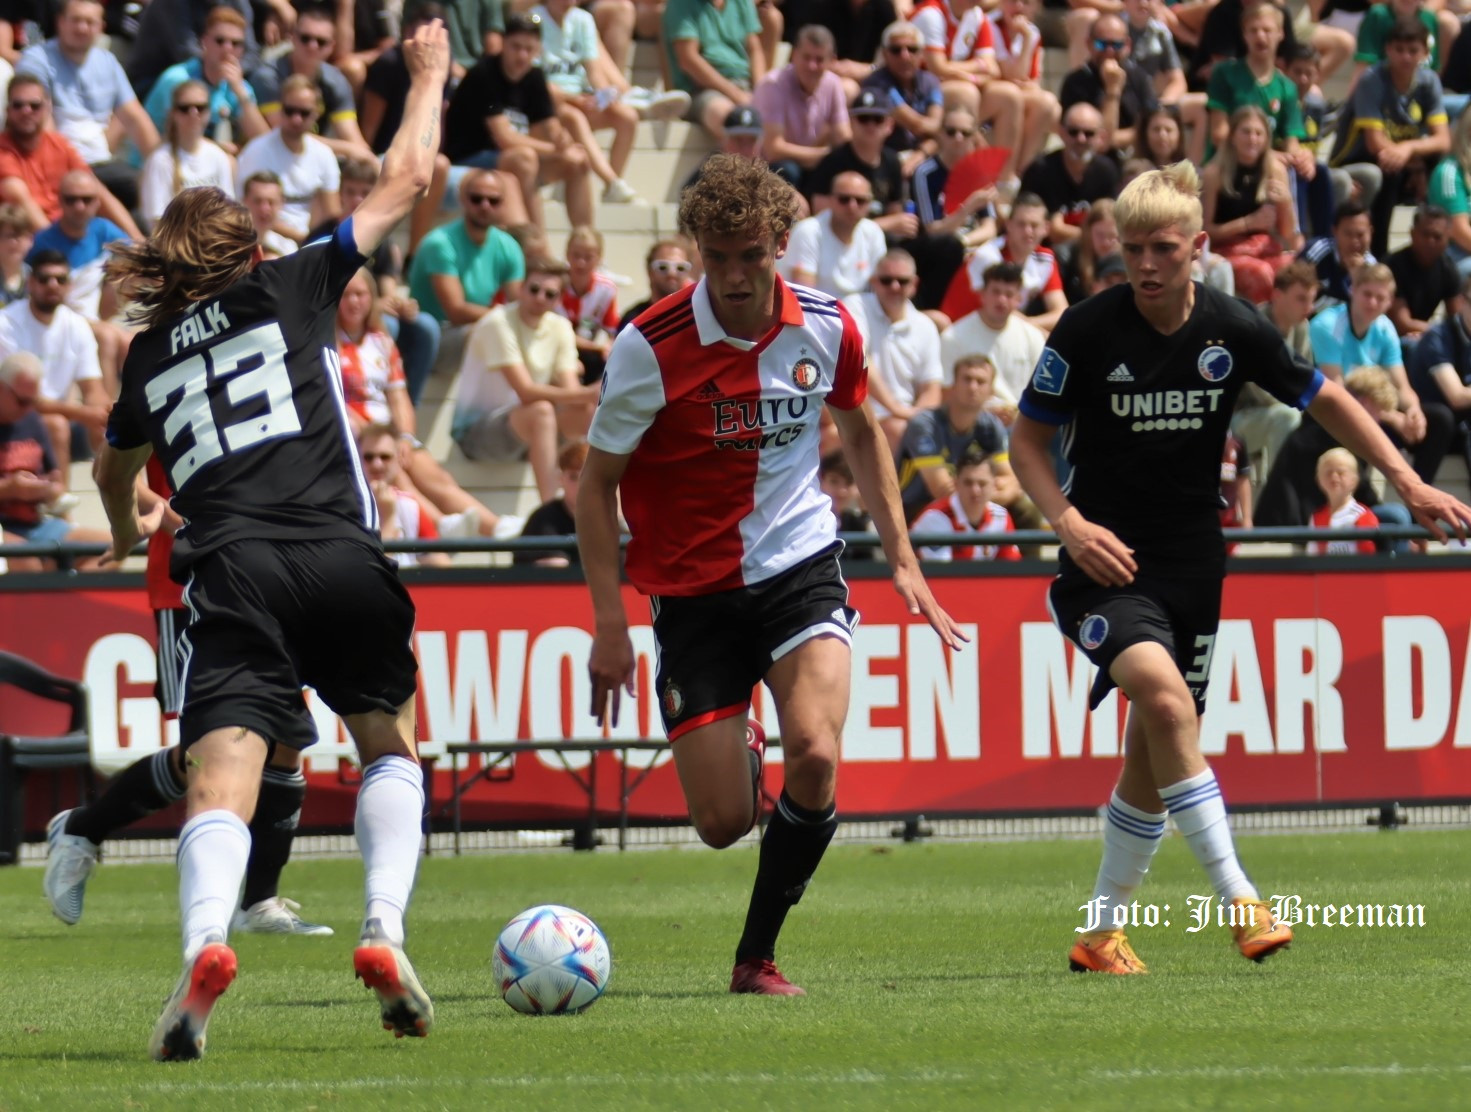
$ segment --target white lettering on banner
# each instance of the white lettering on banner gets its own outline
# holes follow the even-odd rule
[[[1336,686],[1341,676],[1343,663],[1343,644],[1336,627],[1325,619],[1278,619],[1274,624],[1276,750],[1280,753],[1301,753],[1305,750],[1304,709],[1311,709],[1313,726],[1313,748],[1319,752],[1346,752],[1343,699]]]
[[[1096,667],[1049,622],[1020,623],[1022,686],[1022,752],[1026,759],[1048,760],[1053,758],[1053,726],[1056,722],[1057,756],[1068,759],[1082,756],[1085,731],[1090,735],[1090,756],[1115,757],[1120,753],[1118,724],[1119,710],[1117,690],[1111,691],[1093,712],[1088,709],[1089,694],[1097,672]]]
[[[899,677],[894,674],[873,674],[871,663],[878,659],[892,660],[899,656],[899,628],[895,625],[860,625],[853,634],[852,651],[852,679],[848,717],[841,744],[841,759],[845,761],[900,762],[904,757],[904,730],[898,726],[875,727],[872,722],[872,711],[899,707]]]
[[[1384,738],[1386,750],[1415,750],[1433,747],[1443,739],[1451,720],[1450,653],[1448,639],[1438,621],[1428,616],[1384,617],[1382,624],[1383,643]],[[1421,714],[1415,715],[1416,695],[1421,695]],[[1417,684],[1415,661],[1417,656],[1420,664]]]
[[[912,624],[905,626],[907,692],[908,754],[910,760],[935,760],[937,753],[937,733],[943,733],[947,759],[979,760],[981,755],[979,650],[973,647],[959,654],[949,650],[927,624]],[[972,646],[978,645],[978,626],[964,623],[958,627]]]
[[[512,740],[518,738],[527,655],[528,634],[526,630],[506,629],[497,632],[495,680],[492,685],[487,632],[479,630],[457,631],[454,676],[450,676],[446,631],[422,631],[415,635],[421,674],[422,710],[425,721],[425,735],[440,743],[485,740]]]
[[[92,763],[101,772],[113,774],[161,748],[165,743],[159,706],[152,694],[124,698],[120,697],[121,682],[132,684],[154,684],[157,676],[157,660],[153,645],[143,637],[128,632],[104,635],[92,645],[85,660],[83,680],[89,691],[89,729]],[[123,744],[123,731],[127,734],[127,746]],[[126,677],[120,682],[119,671]]]
[[[528,723],[531,737],[536,740],[587,737],[600,731],[588,716],[586,730],[578,730],[578,704],[585,706],[588,691],[586,678],[592,640],[592,635],[580,627],[551,627],[538,636],[532,646],[530,661],[529,710]],[[535,758],[548,768],[586,768],[592,757],[591,753],[570,751],[560,755],[536,753]],[[566,708],[570,705],[573,722],[567,722]]]
[[[1246,753],[1271,754],[1274,750],[1273,735],[1251,620],[1222,620],[1216,635],[1210,669],[1207,704],[1200,730],[1200,747],[1203,754],[1218,755],[1225,753],[1227,740],[1232,735],[1241,735]]]

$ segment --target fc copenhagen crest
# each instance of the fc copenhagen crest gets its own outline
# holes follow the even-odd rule
[[[1091,651],[1100,647],[1108,637],[1109,625],[1107,619],[1100,614],[1091,614],[1084,617],[1079,627],[1079,640],[1084,649]]]
[[[1212,345],[1204,349],[1198,358],[1198,369],[1201,376],[1208,382],[1215,383],[1224,380],[1230,373],[1233,367],[1233,360],[1230,352],[1224,346]]]
[[[809,358],[801,358],[794,365],[792,369],[792,380],[797,387],[804,391],[812,391],[817,385],[820,378],[820,371],[817,363]]]

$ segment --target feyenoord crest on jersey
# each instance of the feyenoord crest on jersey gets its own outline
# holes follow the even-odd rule
[[[809,358],[801,358],[794,365],[792,369],[792,379],[795,385],[804,391],[810,391],[816,387],[820,379],[820,370],[817,363]]]
[[[670,682],[666,686],[663,696],[663,708],[667,717],[671,719],[678,718],[684,710],[685,702],[683,692],[677,684]]]

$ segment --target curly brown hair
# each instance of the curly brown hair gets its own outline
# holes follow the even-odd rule
[[[772,172],[764,162],[720,152],[706,160],[698,181],[683,191],[677,216],[680,228],[697,241],[703,236],[739,236],[780,240],[796,222],[799,210],[792,186]]]
[[[149,329],[163,324],[187,310],[190,305],[217,297],[252,268],[258,240],[248,211],[215,186],[187,188],[173,199],[145,242],[117,244],[107,265],[107,280],[117,283],[125,296],[136,303],[129,316]]]

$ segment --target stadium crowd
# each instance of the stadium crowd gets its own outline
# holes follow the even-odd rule
[[[1466,435],[1471,406],[1471,40],[1467,0],[1311,0],[1299,10],[1252,0],[760,0],[350,0],[323,6],[252,0],[27,0],[1,12],[0,355],[33,354],[0,368],[0,521],[6,542],[107,539],[76,524],[69,465],[97,447],[133,333],[117,291],[103,280],[110,244],[140,238],[182,188],[217,185],[247,206],[268,259],[334,230],[366,196],[401,116],[410,77],[398,44],[426,19],[446,22],[455,54],[434,181],[402,238],[379,249],[342,298],[338,321],[342,384],[388,538],[567,533],[600,376],[614,336],[654,301],[699,280],[699,253],[678,237],[648,245],[646,301],[625,307],[597,225],[607,207],[646,203],[626,177],[640,120],[688,119],[715,149],[765,161],[800,194],[802,215],[779,266],[784,277],[842,298],[869,344],[872,401],[898,465],[906,516],[917,532],[1003,532],[1042,524],[1008,467],[1007,431],[1047,335],[1067,307],[1126,279],[1112,199],[1139,172],[1188,157],[1201,165],[1207,247],[1198,279],[1255,303],[1296,353],[1343,382],[1430,482]],[[1248,387],[1222,454],[1223,519],[1234,525],[1408,522],[1401,507],[1380,505],[1365,469],[1298,411]],[[492,512],[422,444],[415,408],[433,374],[455,377],[452,443],[468,460],[526,461],[543,506],[526,521]],[[830,419],[824,426],[822,482],[846,528],[865,522]],[[649,89],[629,82],[635,39],[657,42],[661,76]],[[930,559],[1016,559],[1016,545],[926,549]],[[542,194],[558,185],[572,233],[548,236]],[[1391,216],[1398,205],[1415,205],[1408,245],[1390,253]],[[1058,82],[1043,79],[1044,46],[1067,48],[1070,69]],[[1321,83],[1341,69],[1347,94],[1331,102]],[[51,561],[12,558],[9,571],[41,569]],[[546,552],[525,559],[565,564],[568,554]]]

